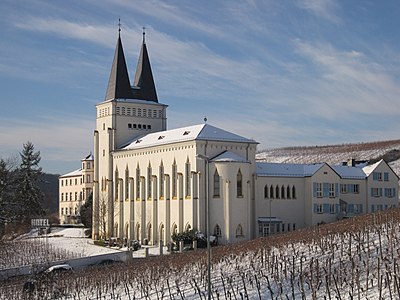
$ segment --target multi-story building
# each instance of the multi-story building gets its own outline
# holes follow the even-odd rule
[[[327,163],[304,165],[257,163],[255,157],[257,142],[226,131],[206,123],[168,130],[166,120],[166,105],[158,101],[144,36],[134,81],[132,87],[129,79],[121,39],[119,35],[105,99],[96,106],[96,129],[94,133],[93,239],[114,237],[134,239],[153,244],[163,241],[169,242],[173,233],[194,229],[206,232],[206,218],[208,214],[210,223],[209,233],[217,235],[220,243],[230,243],[254,238],[265,235],[333,221],[342,218],[398,205],[398,177],[384,161],[362,168],[351,165],[330,167]]]
[[[59,216],[60,224],[73,224],[80,223],[80,208],[91,194],[93,189],[94,161],[93,155],[91,154],[81,160],[81,168],[72,172],[59,176]]]

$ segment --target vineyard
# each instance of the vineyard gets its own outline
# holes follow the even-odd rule
[[[256,159],[259,161],[279,163],[291,163],[306,164],[326,162],[331,165],[337,165],[347,161],[349,159],[353,159],[361,161],[368,161],[380,158],[386,158],[387,161],[398,175],[400,175],[400,168],[397,161],[400,159],[400,140],[391,140],[389,141],[383,141],[364,143],[320,146],[294,147],[290,147],[266,150],[261,151],[256,155]],[[384,157],[391,153],[393,156]]]
[[[259,239],[243,243],[212,248],[212,265],[211,282],[213,299],[400,299],[400,270],[399,266],[400,246],[400,209],[392,209],[385,212],[367,215],[345,220],[339,222]],[[135,259],[129,264],[117,264],[74,271],[67,275],[37,276],[34,291],[24,294],[22,287],[27,278],[17,278],[0,284],[0,299],[200,299],[207,299],[206,252],[202,250],[178,254],[140,259]]]

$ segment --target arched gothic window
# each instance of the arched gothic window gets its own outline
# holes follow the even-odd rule
[[[152,169],[150,161],[149,162],[147,170],[147,199],[151,199],[152,195]]]
[[[291,199],[291,190],[289,184],[286,189],[286,195],[287,199]]]
[[[272,184],[270,187],[270,198],[273,199],[274,197],[274,189]]]
[[[296,189],[294,185],[292,188],[292,198],[295,199],[296,199]]]
[[[241,225],[242,224],[239,224],[236,229],[236,237],[239,237],[243,236],[243,229]]]
[[[242,174],[240,170],[240,168],[237,174],[237,197],[243,197],[243,188],[242,190],[243,185],[242,178]]]
[[[176,199],[177,197],[177,166],[175,158],[172,167],[172,197]]]
[[[139,164],[137,164],[136,173],[136,199],[140,199],[140,169]]]
[[[185,165],[185,196],[187,197],[191,196],[191,167],[190,162],[188,156]]]
[[[269,198],[269,190],[268,185],[265,185],[264,190],[264,198]]]
[[[214,173],[213,180],[213,196],[216,197],[220,197],[220,177],[217,169],[216,168]]]
[[[222,231],[219,225],[217,225],[219,224],[215,225],[214,230],[214,235],[218,237],[221,237],[222,235]]]
[[[164,197],[164,170],[163,161],[161,161],[161,163],[159,167],[159,193],[160,199],[163,199]]]
[[[284,185],[282,185],[281,190],[281,198],[284,199],[285,199],[285,189]]]
[[[276,189],[276,196],[275,194],[277,200],[278,199],[280,198],[279,194],[280,196],[280,190],[278,185],[277,184],[275,191]]]

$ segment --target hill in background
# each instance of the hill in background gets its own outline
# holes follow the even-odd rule
[[[400,175],[400,140],[391,140],[389,141],[384,141],[364,143],[348,144],[335,145],[315,146],[291,147],[279,148],[266,150],[262,150],[256,154],[256,160],[260,162],[284,163],[307,164],[326,162],[330,165],[339,165],[351,159],[355,159],[357,161],[366,161],[370,163],[373,163],[383,158],[390,165],[397,175]]]

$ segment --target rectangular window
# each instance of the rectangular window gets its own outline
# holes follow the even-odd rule
[[[336,210],[335,208],[335,204],[330,204],[329,209],[329,213],[331,214],[335,214]]]
[[[334,198],[335,196],[335,184],[333,183],[329,183],[329,196],[330,198]]]
[[[323,212],[323,205],[321,204],[314,204],[314,213],[322,214]]]
[[[79,193],[75,192],[75,201],[79,200],[78,199],[78,194]]]
[[[385,197],[391,198],[395,196],[395,192],[396,192],[395,188],[385,188],[384,193],[385,191]]]
[[[373,172],[373,180],[376,181],[382,181],[382,173],[378,172]]]
[[[384,181],[389,181],[389,174],[390,173],[386,172],[384,174]]]
[[[72,201],[73,200],[72,193],[71,191],[70,193],[70,201]]]
[[[374,197],[381,197],[382,195],[382,188],[371,188],[371,196]]]
[[[87,183],[90,183],[91,181],[90,175],[88,173],[87,175]]]
[[[342,184],[340,185],[341,189],[341,193],[343,194],[346,194],[347,192],[347,184]]]
[[[147,125],[147,128],[150,129],[151,129],[151,125]]]
[[[61,208],[61,215],[64,215],[64,208]]]
[[[322,198],[322,183],[317,183],[316,186],[316,197],[321,198]]]
[[[61,193],[61,201],[64,201],[64,193]]]
[[[130,123],[128,123],[128,128],[131,129],[132,128],[132,124]]]

